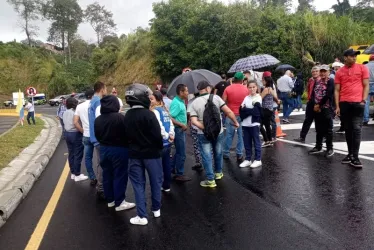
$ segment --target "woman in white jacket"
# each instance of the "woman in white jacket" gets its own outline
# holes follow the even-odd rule
[[[163,146],[164,146],[162,154],[162,163],[163,167],[164,179],[162,186],[162,190],[166,192],[170,192],[171,175],[171,171],[170,156],[171,145],[174,139],[175,134],[174,131],[174,126],[172,122],[169,114],[163,103],[163,98],[162,94],[158,91],[157,91],[150,95],[151,104],[150,108],[154,113],[159,122],[161,129],[161,133],[163,140]]]

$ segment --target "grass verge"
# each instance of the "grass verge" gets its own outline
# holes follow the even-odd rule
[[[22,150],[34,142],[35,138],[39,135],[41,131],[44,127],[44,121],[36,116],[36,125],[29,126],[26,120],[23,127],[19,125],[8,133],[1,137],[0,138],[0,169],[6,167],[8,163],[14,159]]]

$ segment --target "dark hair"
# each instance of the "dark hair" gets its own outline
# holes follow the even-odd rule
[[[101,91],[101,90],[105,88],[105,84],[102,82],[99,81],[95,83],[94,86],[94,92],[97,93]]]
[[[85,95],[86,99],[90,100],[90,98],[91,100],[94,94],[94,90],[92,89],[88,89],[85,91]]]
[[[268,76],[266,77],[264,77],[265,85],[265,87],[273,87],[274,82],[272,78],[273,77]]]
[[[222,74],[221,77],[223,80],[226,80],[227,78],[226,74]]]
[[[78,104],[78,100],[77,99],[73,97],[69,97],[66,101],[66,108],[69,109],[74,109],[76,108]]]
[[[180,85],[177,85],[176,91],[177,95],[180,95],[181,92],[184,91],[187,86],[183,84],[178,84]]]
[[[159,91],[154,91],[152,95],[154,96],[157,102],[163,103],[163,96],[161,92]]]
[[[161,88],[160,92],[161,92],[162,95],[166,95],[167,93],[167,89],[165,88]]]

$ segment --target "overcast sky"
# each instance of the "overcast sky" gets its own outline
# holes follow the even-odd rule
[[[117,34],[126,34],[137,28],[138,26],[147,27],[150,19],[153,18],[152,5],[153,2],[160,2],[160,0],[137,0],[133,1],[125,0],[78,0],[83,10],[88,5],[96,1],[105,6],[109,10],[113,12],[114,20],[117,25]],[[10,41],[15,39],[19,41],[27,38],[18,25],[19,21],[16,13],[6,0],[0,0],[0,41]],[[94,32],[89,24],[80,24],[78,32],[85,40],[92,42],[96,42]],[[336,4],[336,0],[314,0],[314,4],[317,10],[329,10],[333,4]],[[44,41],[48,38],[47,31],[49,24],[47,21],[43,22],[40,21],[35,23],[39,26],[38,39]],[[233,2],[236,0],[221,0],[226,3]],[[294,4],[293,8],[297,8],[297,0],[293,0]],[[355,0],[350,0],[351,4],[355,4]]]

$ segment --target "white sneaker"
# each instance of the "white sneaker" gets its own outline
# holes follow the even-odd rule
[[[124,200],[119,206],[114,209],[117,211],[127,210],[135,207],[135,203],[131,203],[127,202]]]
[[[243,161],[239,166],[241,168],[243,168],[251,166],[252,162],[247,160]]]
[[[172,190],[170,188],[168,189],[161,188],[162,191],[166,192],[170,192]]]
[[[155,218],[157,218],[161,216],[160,209],[156,211],[152,211],[154,215]]]
[[[135,216],[137,217],[134,217],[130,219],[130,223],[134,225],[147,225],[148,223],[148,222],[147,218],[140,218],[139,216]]]
[[[78,182],[83,181],[88,179],[88,176],[86,176],[82,174],[78,175],[80,176],[75,176],[75,182]]]
[[[74,180],[75,180],[75,175],[73,174],[71,174],[71,179]]]
[[[111,208],[115,206],[115,202],[113,202],[115,201],[111,202],[107,204],[109,208]]]
[[[260,161],[256,161],[256,160],[253,162],[254,163],[249,166],[252,168],[256,168],[262,166],[262,162]]]

